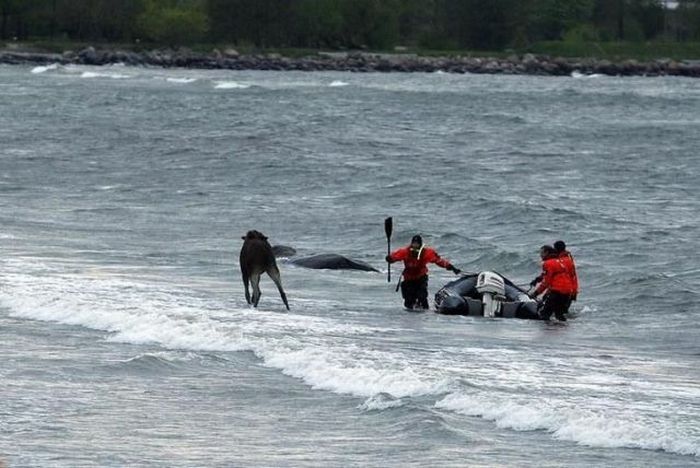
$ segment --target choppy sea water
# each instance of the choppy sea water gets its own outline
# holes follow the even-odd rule
[[[0,460],[13,467],[46,466],[700,466],[700,265],[700,188],[700,81],[679,78],[523,77],[434,74],[364,74],[164,70],[121,67],[0,67]],[[385,276],[383,218],[394,216],[394,248],[416,233],[466,272],[493,269],[525,284],[538,273],[538,247],[562,238],[577,258],[582,292],[566,325],[407,313]],[[382,273],[308,270],[279,262],[292,311],[287,313],[270,279],[263,279],[260,309],[252,310],[245,303],[237,262],[241,237],[249,229],[262,230],[274,243],[294,246],[300,254],[339,253],[375,265]],[[430,294],[455,276],[433,267]]]

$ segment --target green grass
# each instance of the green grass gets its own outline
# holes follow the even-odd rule
[[[550,42],[539,42],[528,48],[528,52],[553,56],[568,57],[581,57],[603,59],[614,61],[633,59],[644,61],[665,58],[680,60],[686,59],[693,60],[700,59],[700,43],[694,42],[681,43],[677,42],[587,42],[576,43],[554,41]]]

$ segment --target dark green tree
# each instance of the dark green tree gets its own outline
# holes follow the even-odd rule
[[[296,13],[296,30],[293,35],[295,45],[306,47],[328,47],[335,48],[343,45],[343,20],[342,9],[338,0],[300,0]]]
[[[168,1],[158,0],[148,0],[143,11],[139,16],[137,22],[139,33],[144,39],[167,44],[171,46],[185,45],[201,41],[206,36],[208,25],[208,19],[203,8],[203,3],[196,0],[189,1],[175,0]]]
[[[247,42],[259,47],[281,46],[289,44],[293,38],[293,33],[296,29],[296,17],[294,7],[300,0],[208,0],[206,10],[211,23],[211,33],[210,38],[215,41]]]
[[[446,22],[446,29],[449,36],[455,38],[460,46],[477,49],[501,49],[509,45],[514,39],[517,22],[516,16],[518,0],[492,0],[485,2],[478,0],[464,0],[462,1],[447,1],[444,6],[444,11]]]
[[[427,46],[435,48],[459,47],[496,50],[514,46],[523,47],[535,41],[567,38],[615,40],[647,40],[663,37],[681,40],[700,39],[700,0],[678,0],[677,10],[666,9],[666,0],[0,0],[0,39],[19,38],[63,37],[80,41],[132,42],[137,39],[174,45],[190,44],[202,41],[244,43],[264,48],[285,46],[386,49],[398,44]]]
[[[386,48],[395,44],[398,39],[398,0],[341,0],[341,12],[343,20],[343,39],[346,46],[355,48],[359,47]]]
[[[528,31],[532,39],[561,40],[565,32],[577,26],[591,21],[595,5],[594,0],[532,0],[524,3],[529,3],[529,10],[526,17],[528,20]]]
[[[680,40],[700,40],[700,0],[679,0],[678,8],[674,11],[668,11],[666,17],[665,26],[674,32],[673,36]]]

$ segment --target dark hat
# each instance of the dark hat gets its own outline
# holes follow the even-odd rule
[[[565,249],[566,251],[566,245],[564,241],[560,240],[557,240],[553,245],[554,249],[558,252],[563,252]]]
[[[546,255],[551,255],[556,253],[556,250],[550,245],[543,245],[540,249],[540,251]]]
[[[412,237],[411,244],[416,243],[420,245],[424,244],[423,243],[422,237],[419,235],[415,235]]]

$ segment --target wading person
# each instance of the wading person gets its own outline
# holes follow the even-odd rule
[[[391,263],[399,261],[404,261],[403,279],[401,283],[401,289],[404,305],[408,309],[419,308],[428,309],[428,263],[434,263],[458,275],[461,271],[453,266],[448,260],[441,258],[433,248],[425,246],[420,235],[414,235],[410,245],[399,249],[386,256],[386,262]]]
[[[553,313],[558,320],[565,321],[570,304],[572,296],[575,290],[571,274],[565,259],[560,258],[556,250],[551,245],[546,245],[540,248],[540,256],[542,260],[542,279],[537,288],[530,296],[536,297],[544,293],[539,312],[542,319],[549,320]]]
[[[571,301],[576,301],[579,288],[579,284],[578,279],[575,262],[572,254],[566,249],[565,241],[559,240],[552,244],[557,253],[558,257],[563,260],[565,265],[569,271],[572,280],[573,290],[571,297]]]
[[[573,292],[571,298],[572,301],[576,301],[579,288],[579,284],[578,279],[575,262],[572,254],[566,249],[566,245],[564,241],[558,240],[553,245],[555,251],[558,257],[562,259],[571,276],[573,287]],[[530,283],[530,287],[533,288],[542,281],[542,273]]]

